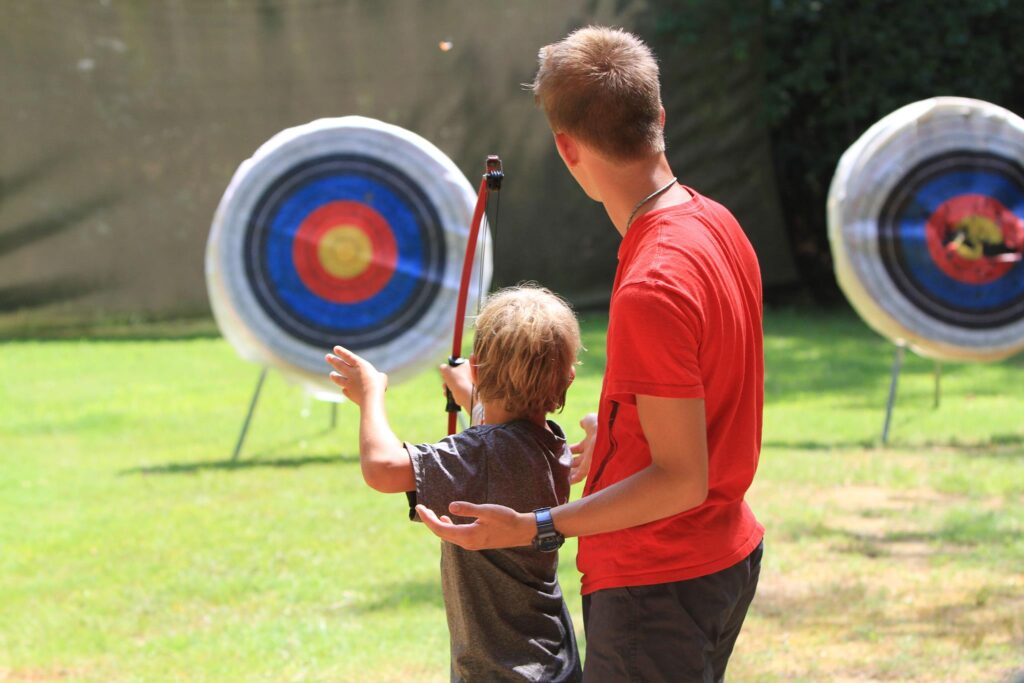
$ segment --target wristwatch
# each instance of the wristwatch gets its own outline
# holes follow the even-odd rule
[[[555,529],[551,513],[549,507],[544,507],[534,511],[537,527],[537,534],[532,541],[532,546],[535,550],[547,552],[552,552],[558,550],[564,543],[565,537]]]

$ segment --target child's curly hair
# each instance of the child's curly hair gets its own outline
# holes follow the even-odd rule
[[[476,320],[474,349],[476,368],[476,389],[480,399],[502,401],[506,410],[515,415],[555,412],[563,407],[581,343],[579,325],[573,312],[565,301],[547,289],[530,283],[497,291],[489,297]]]

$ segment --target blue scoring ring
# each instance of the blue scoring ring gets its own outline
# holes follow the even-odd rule
[[[406,173],[374,157],[357,154],[334,154],[308,160],[282,173],[256,202],[245,231],[244,258],[247,279],[261,307],[285,332],[314,346],[328,348],[339,343],[356,350],[382,345],[398,337],[428,311],[442,283],[447,254],[444,231],[436,208],[420,187]],[[332,302],[313,293],[303,284],[293,260],[293,240],[304,219],[321,205],[340,200],[362,202],[382,214],[392,231],[399,251],[394,273],[385,286],[371,297],[351,303]]]
[[[956,326],[977,329],[997,328],[1024,317],[1024,266],[1020,261],[998,280],[981,284],[960,281],[944,273],[931,258],[926,241],[926,223],[942,203],[958,195],[972,193],[993,197],[1019,216],[1024,216],[1024,169],[1019,162],[989,153],[958,150],[926,159],[909,171],[886,200],[880,213],[878,237],[881,259],[892,280],[907,299],[933,318]]]

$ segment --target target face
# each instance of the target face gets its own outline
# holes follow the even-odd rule
[[[336,388],[325,379],[328,369],[322,358],[337,343],[357,351],[397,382],[443,359],[452,327],[461,268],[475,197],[473,187],[444,154],[424,139],[403,129],[360,116],[318,121],[277,134],[239,168],[218,208],[207,249],[207,278],[211,301],[220,328],[244,358],[276,367],[323,398],[337,398]],[[475,264],[485,291],[490,277],[490,250]]]
[[[962,360],[996,360],[1024,349],[1024,219],[1024,120],[992,104],[962,98],[935,98],[903,107],[874,125],[845,153],[838,166],[829,195],[829,234],[838,280],[849,300],[868,324],[897,343],[907,343],[924,356]]]

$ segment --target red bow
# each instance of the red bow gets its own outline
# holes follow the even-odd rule
[[[504,175],[500,158],[496,155],[489,155],[486,161],[485,172],[482,176],[463,263],[461,282],[457,303],[453,338],[452,353],[448,360],[449,365],[455,366],[461,363],[463,334],[464,323],[474,256],[478,239],[490,192],[499,192]],[[452,435],[456,432],[457,418],[460,407],[455,401],[450,391],[446,389],[448,420],[448,434]],[[480,291],[478,300],[483,298],[486,292]]]

